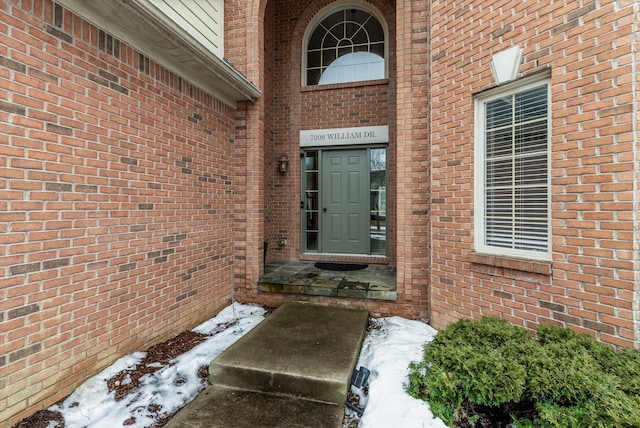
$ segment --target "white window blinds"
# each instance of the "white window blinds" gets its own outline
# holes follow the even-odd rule
[[[549,167],[548,155],[549,149],[548,88],[545,83],[537,86],[486,101],[484,105],[483,129],[484,147],[483,218],[484,246],[517,251],[548,253],[549,243]]]

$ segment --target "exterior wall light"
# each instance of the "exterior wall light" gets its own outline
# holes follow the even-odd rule
[[[288,168],[289,160],[288,156],[286,154],[282,154],[279,160],[279,172],[283,173],[287,172]]]

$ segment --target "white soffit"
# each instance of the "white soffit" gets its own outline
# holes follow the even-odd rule
[[[495,80],[498,85],[509,82],[516,79],[518,74],[520,64],[522,60],[523,49],[518,46],[514,46],[493,56],[491,62],[491,69]]]

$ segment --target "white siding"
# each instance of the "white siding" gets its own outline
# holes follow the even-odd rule
[[[148,0],[155,6],[190,35],[219,58],[223,58],[223,0]]]

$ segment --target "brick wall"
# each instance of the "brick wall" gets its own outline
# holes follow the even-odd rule
[[[398,300],[388,302],[257,293],[256,279],[248,272],[236,281],[236,298],[276,306],[287,300],[307,300],[317,303],[369,308],[374,316],[400,314],[415,318],[428,316],[429,247],[428,184],[428,97],[428,4],[419,1],[411,2],[372,1],[386,18],[389,29],[389,80],[359,84],[331,85],[321,88],[301,88],[302,39],[309,23],[320,10],[331,2],[326,0],[304,3],[292,0],[281,2],[261,2],[259,7],[246,5],[248,22],[260,22],[257,39],[265,44],[254,51],[255,44],[233,43],[234,49],[226,54],[232,59],[247,54],[252,62],[264,64],[265,76],[257,72],[249,80],[265,77],[263,90],[272,95],[263,99],[264,105],[249,108],[259,110],[254,123],[262,119],[266,129],[263,140],[253,146],[265,148],[265,198],[264,213],[254,213],[265,221],[265,240],[269,242],[268,260],[296,260],[300,258],[300,218],[299,201],[300,189],[299,130],[372,125],[389,125],[390,134],[389,157],[389,208],[392,213],[389,237],[389,262],[398,267]],[[290,158],[289,170],[285,175],[276,172],[276,162],[282,153]],[[241,28],[239,8],[243,7],[240,1],[233,3],[233,28]],[[276,243],[281,236],[287,239],[287,246],[280,248]],[[263,261],[253,257],[253,262],[258,265]],[[404,187],[396,192],[397,183]],[[245,52],[236,46],[246,46]],[[256,70],[250,64],[246,70]]]
[[[272,261],[296,260],[300,254],[300,167],[299,130],[351,126],[388,125],[388,106],[393,95],[389,93],[389,85],[383,81],[374,86],[353,85],[327,85],[321,90],[314,88],[303,89],[301,85],[302,39],[309,23],[320,10],[330,2],[318,1],[307,4],[295,1],[278,2],[264,15],[265,41],[271,41],[273,48],[265,51],[265,65],[272,89],[265,87],[265,91],[270,91],[271,97],[265,97],[272,113],[271,129],[266,138],[267,158],[267,191],[265,209],[266,239],[269,244],[268,259]],[[283,153],[290,159],[289,172],[285,174],[277,173],[277,161]],[[375,6],[392,19],[393,11],[388,2],[374,2]],[[284,248],[278,245],[279,238],[287,238],[287,244]],[[394,73],[391,65],[390,73]]]
[[[0,1],[0,90],[0,344],[0,426],[9,426],[20,418],[69,394],[75,386],[125,353],[146,348],[196,325],[230,302],[234,248],[234,110],[161,67],[128,46],[49,1]]]
[[[410,2],[396,1],[396,64],[397,70],[396,85],[397,91],[394,115],[396,119],[396,135],[397,143],[395,161],[397,172],[397,192],[395,197],[397,205],[397,228],[396,259],[398,290],[403,292],[402,304],[414,309],[405,313],[410,317],[429,317],[431,233],[429,212],[430,176],[430,146],[429,123],[431,83],[428,77],[430,64],[430,37],[429,18],[433,3],[416,0]],[[398,309],[406,311],[406,307],[400,306]],[[416,314],[415,307],[421,308]]]
[[[433,227],[432,304],[432,321],[437,329],[458,318],[494,314],[533,329],[542,322],[564,325],[591,334],[608,343],[626,346],[638,345],[638,178],[637,79],[634,75],[638,38],[638,2],[606,0],[565,2],[497,1],[480,3],[471,1],[432,1],[432,128],[432,187],[431,202]],[[489,64],[492,55],[514,45],[525,48],[520,77],[545,69],[551,70],[552,101],[552,264],[528,263],[496,257],[479,256],[473,253],[473,94],[494,86]]]
[[[301,39],[312,17],[330,1],[225,1],[225,56],[264,92],[256,103],[240,103],[234,111],[111,36],[46,0],[10,1],[0,1],[0,41],[0,340],[0,420],[5,425],[68,394],[75,385],[126,352],[147,347],[196,324],[227,303],[231,293],[240,300],[276,306],[289,299],[370,309],[373,316],[401,315],[413,318],[429,316],[437,329],[458,318],[495,314],[532,329],[544,321],[566,325],[617,345],[638,346],[640,196],[638,186],[640,139],[638,132],[638,3],[631,1],[522,2],[510,1],[372,1],[386,18],[390,31],[390,81],[303,90],[300,83]],[[356,125],[389,125],[390,208],[394,223],[390,232],[390,262],[397,267],[398,300],[379,301],[258,293],[255,284],[262,270],[263,241],[274,251],[278,237],[287,237],[288,245],[270,256],[277,260],[295,260],[300,257],[299,204],[300,185],[299,130]],[[473,253],[473,94],[494,86],[489,67],[490,56],[515,44],[524,48],[523,76],[551,69],[553,137],[552,157],[553,263],[534,263]],[[290,169],[284,176],[276,171],[276,162],[282,153],[289,155]],[[362,96],[377,107],[366,111],[354,101]]]
[[[304,89],[301,95],[301,112],[305,112],[301,119],[301,130],[369,126],[388,125],[389,93],[387,80],[377,84],[368,82],[364,86],[360,81],[349,84],[327,85],[308,87]]]
[[[234,168],[236,172],[236,186],[234,202],[235,218],[232,226],[234,230],[234,284],[235,296],[240,300],[245,291],[254,288],[263,270],[263,244],[265,240],[265,195],[270,165],[269,158],[271,154],[269,143],[271,134],[270,103],[267,99],[269,89],[268,84],[274,77],[265,73],[270,54],[264,55],[265,51],[272,46],[270,41],[264,38],[265,26],[247,24],[262,21],[267,2],[250,2],[246,0],[225,1],[225,56],[252,82],[260,89],[263,95],[253,103],[239,103],[235,117]]]

